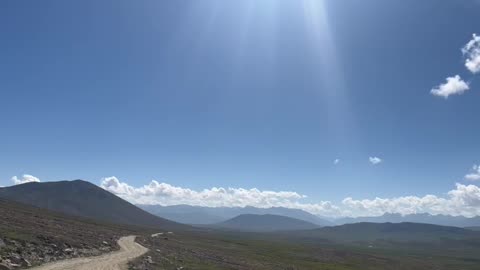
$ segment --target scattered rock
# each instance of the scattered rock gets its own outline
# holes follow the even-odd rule
[[[5,239],[5,243],[6,243],[13,246],[17,246],[18,245],[17,241],[8,239]]]
[[[7,238],[0,238],[0,251],[2,251],[0,259],[0,270],[13,270],[19,268],[27,268],[39,264],[78,257],[97,256],[115,249],[115,245],[109,244],[109,242],[100,240],[95,246],[85,244],[81,249],[79,244],[73,246],[69,243],[56,243],[41,235],[36,238],[41,241],[35,242],[28,242],[21,240],[14,240]],[[98,248],[94,247],[98,245]]]
[[[22,259],[20,264],[24,267],[29,267],[33,266],[31,264],[27,259],[23,258]]]
[[[145,259],[146,262],[150,264],[153,264],[153,261],[151,256],[147,256]]]
[[[9,258],[10,262],[14,264],[20,264],[22,261],[22,259],[20,255],[16,253],[14,253],[9,256]]]

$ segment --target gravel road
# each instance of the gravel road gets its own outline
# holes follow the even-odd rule
[[[146,253],[148,249],[135,242],[135,236],[127,236],[121,238],[118,242],[120,250],[96,257],[82,258],[78,258],[50,263],[30,269],[35,270],[127,270],[127,262]]]

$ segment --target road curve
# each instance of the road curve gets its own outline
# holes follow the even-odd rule
[[[135,242],[135,236],[126,236],[117,241],[120,248],[120,250],[95,257],[82,258],[78,258],[54,262],[30,269],[37,270],[123,270],[127,269],[127,262],[146,253],[148,249]]]

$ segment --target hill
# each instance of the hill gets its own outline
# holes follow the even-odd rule
[[[166,229],[177,229],[186,228],[188,227],[156,216],[142,210],[130,203],[95,185],[89,182],[78,180],[73,181],[68,181],[37,183],[28,183],[4,188],[0,188],[0,198],[2,198],[38,207],[56,211],[72,215],[90,218],[105,221],[110,223],[125,224]]]
[[[404,215],[389,213],[383,214],[385,215],[374,217],[343,218],[335,220],[338,225],[345,224],[358,223],[363,222],[384,223],[388,222],[393,223],[400,223],[404,222],[417,223],[422,223],[446,226],[465,227],[469,227],[480,226],[480,217],[469,218],[462,216],[438,215],[432,215],[427,213],[419,214]]]
[[[319,226],[312,223],[301,220],[283,216],[266,214],[267,215],[263,215],[243,214],[223,222],[214,225],[212,227],[238,231],[259,232],[289,231],[302,230],[308,230],[318,228]]]
[[[269,214],[289,217],[309,222],[321,226],[329,226],[334,224],[327,220],[321,218],[299,209],[293,209],[281,207],[264,208],[250,207],[252,206],[242,207],[207,207],[184,205],[165,206],[157,205],[137,205],[141,208],[155,215],[178,222],[188,224],[213,224],[222,222],[240,215],[248,214],[261,215]]]
[[[23,267],[40,264],[54,260],[76,257],[97,255],[117,249],[116,241],[120,236],[140,233],[137,229],[122,225],[111,224],[67,215],[11,201],[0,199],[0,269],[7,269],[11,266],[16,265]]]
[[[417,223],[356,223],[354,224],[347,224],[339,226],[330,227],[326,227],[311,231],[300,233],[305,237],[313,239],[324,239],[336,242],[359,242],[363,241],[369,242],[381,240],[383,241],[404,242],[431,242],[459,240],[480,240],[480,233],[461,228]]]

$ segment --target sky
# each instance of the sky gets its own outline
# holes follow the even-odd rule
[[[172,204],[182,203],[209,206],[288,206],[327,216],[379,215],[386,212],[410,213],[423,212],[471,216],[480,214],[480,124],[480,31],[480,2],[476,0],[452,1],[424,0],[385,1],[277,0],[129,1],[123,0],[47,1],[4,1],[0,6],[0,187],[29,181],[88,180],[133,202]]]

